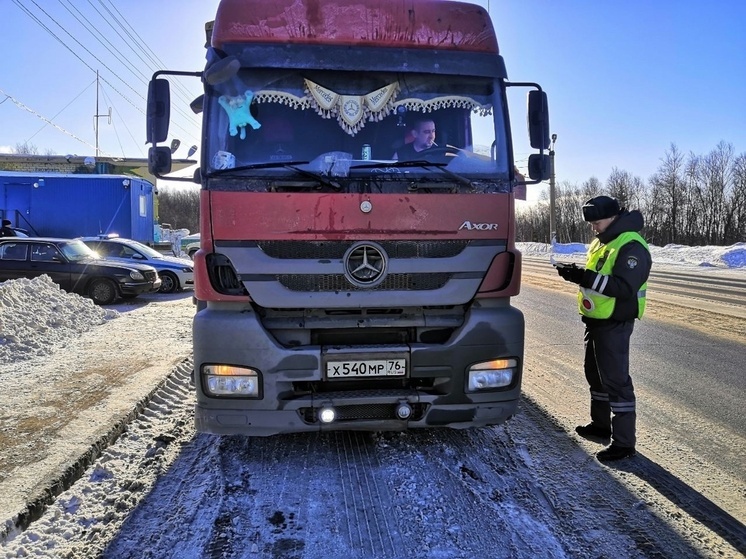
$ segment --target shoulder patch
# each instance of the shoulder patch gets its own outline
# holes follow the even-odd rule
[[[638,263],[639,263],[637,258],[633,256],[631,256],[627,258],[626,264],[629,269],[633,269],[637,267]]]

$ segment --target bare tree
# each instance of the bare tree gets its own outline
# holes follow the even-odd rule
[[[651,179],[651,186],[654,192],[653,198],[658,206],[654,208],[654,221],[660,225],[660,240],[662,244],[673,243],[678,237],[678,233],[681,226],[681,208],[683,201],[685,188],[684,169],[684,157],[675,144],[671,144],[670,149],[666,152],[661,166]]]
[[[705,157],[702,172],[704,198],[703,211],[704,219],[703,224],[704,228],[702,241],[707,244],[720,244],[725,237],[725,231],[732,226],[732,209],[726,206],[727,192],[731,183],[732,168],[734,157],[734,150],[732,145],[720,141],[717,147]]]
[[[39,148],[35,145],[29,143],[26,141],[22,143],[17,143],[13,152],[14,153],[20,155],[39,155]]]
[[[608,195],[617,199],[622,207],[640,209],[642,202],[642,197],[644,189],[644,183],[640,178],[633,175],[629,172],[614,167],[606,183],[606,191]]]
[[[158,214],[161,223],[169,223],[175,229],[188,229],[193,233],[199,231],[199,189],[168,189],[162,188],[158,195]]]
[[[556,190],[556,223],[557,237],[560,242],[590,242],[592,233],[583,221],[580,207],[587,199],[604,193],[616,197],[624,207],[641,210],[645,220],[643,234],[652,244],[661,245],[672,243],[695,245],[707,244],[726,245],[746,241],[746,152],[736,156],[732,144],[721,142],[704,157],[690,152],[686,157],[673,143],[666,153],[659,168],[647,183],[626,171],[613,168],[604,188],[597,178],[591,177],[579,186],[566,182],[560,183]],[[517,240],[524,241],[549,242],[549,204],[545,195],[536,205],[523,209],[517,217]]]
[[[732,187],[729,199],[728,206],[732,208],[733,216],[733,225],[725,230],[724,244],[728,245],[738,242],[742,242],[746,241],[746,152],[735,158],[732,167]]]

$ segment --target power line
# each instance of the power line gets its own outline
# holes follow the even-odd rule
[[[6,100],[9,99],[19,107],[31,113],[54,127],[65,134],[86,145],[96,150],[96,147],[56,124],[33,109],[25,105],[21,102],[10,95],[0,88],[0,94],[6,95]],[[111,154],[102,151],[103,154],[112,157],[116,157]]]
[[[142,61],[147,65],[148,64],[142,57],[137,54],[133,45],[137,47],[151,62],[150,69],[154,71],[159,68],[165,68],[166,66],[157,56],[122,14],[112,5],[116,15],[104,4],[103,0],[97,0],[108,13],[110,18],[105,17],[89,0],[88,2],[96,11],[138,57]],[[188,97],[188,91],[177,81],[172,81],[171,83],[174,93],[184,101],[186,106],[190,104],[192,99]],[[199,126],[200,123],[194,120],[194,115],[185,111],[179,104],[173,104],[172,109],[175,113],[180,114],[185,120],[194,126]],[[181,126],[174,120],[173,125],[184,132],[194,140],[199,141],[192,133]],[[111,23],[110,19],[116,23],[128,37],[129,41],[123,37],[114,27]]]
[[[135,75],[139,72],[141,82],[147,85],[147,76],[138,70],[125,59],[119,57],[118,53],[111,49],[117,49],[112,43],[91,24],[90,20],[81,13],[78,9],[71,5],[75,10],[85,21],[85,23],[73,13],[68,7],[63,4],[63,0],[58,0],[69,13],[111,54],[121,63],[128,68],[133,75]],[[107,46],[103,41],[106,41],[111,47]],[[97,37],[97,33],[101,38]]]
[[[101,59],[75,37],[47,11],[42,8],[35,0],[31,0],[32,4],[49,19],[89,55],[99,63],[108,71],[133,91],[143,101],[139,105],[126,96],[105,77],[100,75],[101,81],[107,85],[138,112],[144,116],[145,97],[135,89],[115,72]],[[63,8],[81,25],[129,72],[136,76],[143,84],[147,84],[147,77],[143,72],[120,56],[120,51],[112,42],[105,38],[104,39],[111,48],[102,42],[91,29],[95,29],[96,25],[68,0],[68,2],[80,17],[76,16],[72,11],[59,0]],[[22,4],[20,0],[13,0],[14,4],[57,41],[86,67],[93,72],[98,72],[79,55],[57,34],[27,7]],[[106,16],[92,5],[97,14],[108,23],[117,34],[147,67],[148,63],[132,48],[132,43],[139,47],[140,42],[133,39],[132,34],[128,33],[129,41],[110,24]],[[189,121],[192,126],[199,126],[199,122],[195,121],[194,116],[175,106],[175,112],[180,114]],[[183,131],[193,139],[197,136],[174,121],[173,125]],[[106,10],[121,28],[125,27],[107,7]],[[184,99],[189,102],[185,94]],[[99,35],[103,37],[100,32],[96,31]]]
[[[76,53],[58,36],[37,17],[26,8],[20,4],[19,0],[12,0],[15,4],[44,29],[91,71],[97,72]],[[106,80],[101,78],[106,83],[133,107],[144,115],[144,111]],[[81,45],[81,47],[103,65],[109,71],[116,75],[109,67],[102,62],[86,48]],[[55,21],[56,24],[75,40],[66,30]],[[45,15],[54,21],[43,9],[39,8]],[[137,93],[135,90],[120,78],[120,80]],[[30,0],[38,7],[39,7],[34,0]],[[140,96],[144,101],[144,98],[141,94]],[[79,45],[81,44],[76,40]]]
[[[66,109],[84,93],[96,82],[94,80],[64,107],[49,120],[53,120],[58,116]],[[29,142],[35,136],[45,128],[46,128],[47,124],[45,124],[33,134],[28,138],[24,141]]]
[[[150,69],[166,68],[167,65],[163,62],[141,36],[137,32],[136,30],[113,4],[110,0],[109,1],[112,8],[127,25],[137,39],[136,42],[133,38],[133,44],[137,46],[153,63]],[[176,89],[182,93],[182,98],[188,105],[193,100],[188,97],[186,89],[177,82],[175,82]],[[119,21],[119,20],[109,9],[104,6],[111,16],[130,37],[132,36]],[[98,0],[103,7],[103,0]],[[147,49],[143,48],[143,44]]]
[[[97,61],[113,75],[117,77],[120,81],[128,87],[144,101],[145,99],[143,95],[139,93],[128,83],[122,79],[106,64],[79,41],[43,9],[39,6],[35,0],[30,1],[45,15],[50,19],[84,50]],[[95,70],[55,35],[52,32],[47,26],[42,26],[56,38],[87,67],[94,72]],[[112,88],[135,108],[144,114],[144,112],[120,92],[117,91],[112,84]],[[12,0],[17,4],[18,4],[18,0]],[[38,18],[33,17],[38,21]]]

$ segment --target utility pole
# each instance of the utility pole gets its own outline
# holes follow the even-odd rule
[[[98,121],[99,117],[108,116],[108,123],[111,124],[111,108],[110,106],[108,114],[99,114],[99,74],[96,70],[96,108],[94,116],[95,142],[95,157],[99,158],[98,157],[100,152],[99,147],[99,123]]]
[[[555,196],[555,162],[554,164],[555,152],[554,148],[557,138],[557,134],[552,134],[551,139],[551,143],[549,152],[550,162],[550,242],[552,246],[556,243],[556,219]]]

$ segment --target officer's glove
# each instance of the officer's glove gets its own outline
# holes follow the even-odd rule
[[[559,263],[555,265],[559,275],[565,280],[577,284],[581,283],[585,274],[585,270],[579,267],[574,263]]]

